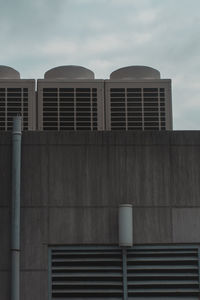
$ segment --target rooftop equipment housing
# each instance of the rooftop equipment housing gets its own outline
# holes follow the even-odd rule
[[[152,68],[144,66],[131,66],[119,69],[111,73],[110,79],[105,81],[106,112],[106,130],[172,130],[172,111],[171,88],[171,79],[160,79],[160,72]]]
[[[12,68],[5,66],[0,66],[0,131],[5,131],[12,130],[13,121],[13,117],[18,115],[22,117],[22,130],[34,130],[36,127],[35,101],[35,80],[31,79],[20,79],[20,73]]]
[[[95,80],[93,72],[85,68],[78,66],[60,66],[62,67],[57,67],[50,70],[45,73],[44,79],[40,79],[37,83],[38,87],[38,130],[89,130],[94,131],[96,130],[104,130],[104,80]]]

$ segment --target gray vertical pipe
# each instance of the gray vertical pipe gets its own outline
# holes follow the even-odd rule
[[[11,300],[20,300],[20,188],[21,166],[21,134],[22,136],[21,127],[21,117],[18,116],[13,119],[12,145],[12,209],[11,232]]]
[[[123,300],[127,300],[128,298],[128,290],[127,275],[127,250],[124,246],[122,249],[123,266]]]

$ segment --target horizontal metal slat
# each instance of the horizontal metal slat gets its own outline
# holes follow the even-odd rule
[[[130,278],[134,278],[136,279],[141,277],[144,278],[163,278],[186,278],[184,277],[191,278],[198,278],[198,274],[197,270],[194,272],[187,272],[183,273],[173,272],[164,272],[166,273],[157,272],[153,271],[155,272],[146,273],[144,272],[138,273],[128,272],[128,277]]]
[[[121,267],[119,266],[103,266],[99,265],[101,266],[68,266],[67,268],[65,267],[59,266],[61,267],[54,267],[53,266],[52,271],[57,270],[108,270],[106,269],[111,270],[121,270]]]
[[[169,285],[173,286],[180,285],[188,286],[193,285],[197,285],[198,287],[199,281],[197,280],[154,280],[150,280],[146,279],[148,280],[142,280],[128,281],[128,285],[133,286],[152,286],[157,285],[155,286],[164,285]]]
[[[194,265],[190,266],[190,265],[159,265],[138,265],[134,266],[128,266],[127,269],[130,270],[161,270],[192,270],[198,270],[198,266]]]
[[[71,262],[69,263],[77,262],[75,263],[80,262],[97,262],[95,263],[100,262],[119,262],[122,260],[119,258],[101,258],[96,257],[92,258],[88,257],[82,257],[80,258],[54,258],[53,257],[52,262]]]
[[[145,300],[150,299],[148,300],[153,300],[157,299],[158,300],[162,299],[169,300],[169,297],[162,296],[162,298],[161,299],[159,295],[149,295],[145,297],[145,295],[141,295],[129,294],[128,300]],[[194,296],[194,295],[191,296],[190,294],[189,296],[187,295],[183,296],[185,295],[170,295],[170,300],[199,300],[198,295]],[[80,298],[73,298],[73,300],[80,300]],[[94,297],[93,300],[95,299]]]
[[[101,257],[104,256],[117,255],[121,256],[121,251],[107,251],[105,252],[100,250],[96,251],[92,250],[82,251],[73,250],[67,251],[62,250],[60,251],[54,251],[53,249],[52,254],[52,256],[57,255],[87,255],[101,255]]]
[[[189,262],[196,262],[197,260],[197,258],[195,257],[182,257],[176,256],[178,257],[171,257],[164,256],[160,257],[140,257],[128,258],[128,263],[131,262],[139,262],[143,263],[148,262],[161,262],[159,261],[166,262],[184,262],[182,263]]]
[[[106,294],[111,293],[111,294],[114,293],[120,293],[121,295],[122,290],[118,289],[113,289],[114,288],[110,289],[105,289],[107,290],[99,289],[76,289],[55,290],[57,291],[53,290],[52,292],[53,294],[58,293],[56,294],[62,293],[63,295],[63,293],[67,294],[71,293],[78,294],[98,294],[100,295],[106,293]]]
[[[149,295],[153,293],[157,294],[164,293],[166,294],[166,296],[170,293],[177,293],[175,294],[181,293],[185,293],[183,294],[189,293],[187,294],[195,293],[199,293],[199,289],[193,289],[195,288],[190,289],[186,288],[176,289],[178,288],[172,289],[173,288],[166,289],[162,288],[156,289],[151,288],[147,289],[142,289],[138,288],[140,289],[129,289],[128,293],[132,293],[136,294],[138,293],[145,294]]]
[[[79,272],[73,273],[56,273],[52,274],[52,278],[60,278],[62,280],[63,277],[68,278],[100,278],[98,279],[105,278],[121,278],[122,275],[121,272],[108,272],[108,271],[105,273],[92,272],[90,273],[83,273]]]
[[[92,300],[107,300],[105,299],[114,300],[118,299],[122,300],[122,299],[121,295],[115,295],[115,297],[113,297],[110,295],[106,296],[108,295],[100,296],[98,294],[95,298],[95,296],[92,296]],[[70,299],[77,300],[83,300],[83,297],[81,295],[77,296],[78,295],[74,296],[73,294]],[[52,300],[56,300],[59,298],[57,297],[53,297]],[[70,298],[68,298],[62,297],[62,300],[65,300]],[[139,299],[141,300],[141,298]]]
[[[84,281],[76,280],[78,281],[68,281],[62,282],[64,281],[57,282],[53,282],[52,285],[54,289],[54,286],[80,286],[82,285],[91,287],[89,286],[119,286],[121,289],[122,285],[123,284],[118,281],[100,281],[95,281],[97,280],[91,281],[91,280],[87,282],[86,280]]]

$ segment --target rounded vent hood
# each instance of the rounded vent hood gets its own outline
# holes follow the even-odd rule
[[[94,73],[90,70],[80,66],[70,65],[68,66],[61,66],[53,68],[47,71],[44,76],[45,79],[94,79]]]
[[[8,66],[0,65],[0,79],[20,79],[20,73],[14,69]]]
[[[110,74],[110,79],[120,79],[124,80],[126,79],[130,80],[135,79],[160,79],[160,72],[157,70],[150,67],[142,66],[129,66],[127,67],[121,68],[115,71]]]

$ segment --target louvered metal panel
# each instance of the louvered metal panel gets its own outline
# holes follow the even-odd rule
[[[48,81],[50,80],[38,80],[38,116],[39,130],[55,130],[59,131],[70,130],[86,130],[95,131],[104,129],[104,108],[103,85],[103,81],[95,80],[87,82],[80,81],[74,82]]]
[[[35,80],[23,80],[19,79],[14,81],[10,80],[0,80],[0,130],[5,131],[12,130],[13,118],[14,116],[18,115],[22,116],[22,130],[34,130],[36,125],[35,114]]]
[[[197,297],[195,299],[199,299],[199,266],[198,247],[190,248],[178,246],[180,247],[160,247],[137,247],[127,250],[127,271],[128,293],[128,299],[141,299],[140,296],[147,300],[151,297],[159,299],[178,299],[193,299],[191,297]]]
[[[51,299],[96,299],[94,298],[103,299],[122,299],[123,290],[122,281],[122,258],[120,249],[102,248],[103,249],[86,247],[81,249],[73,248],[67,249],[53,249],[51,253]]]
[[[185,246],[181,245],[177,246],[167,245],[169,246],[136,246],[126,249],[121,249],[117,247],[76,247],[54,248],[50,249],[50,255],[49,259],[50,263],[50,289],[49,300],[58,299],[125,299],[195,299],[199,299],[200,295],[200,285],[199,266],[200,262],[199,257],[200,251],[200,246]]]
[[[172,120],[171,97],[171,90],[170,81],[168,80],[141,81],[133,82],[106,80],[106,129],[109,130],[167,130],[172,129]]]

